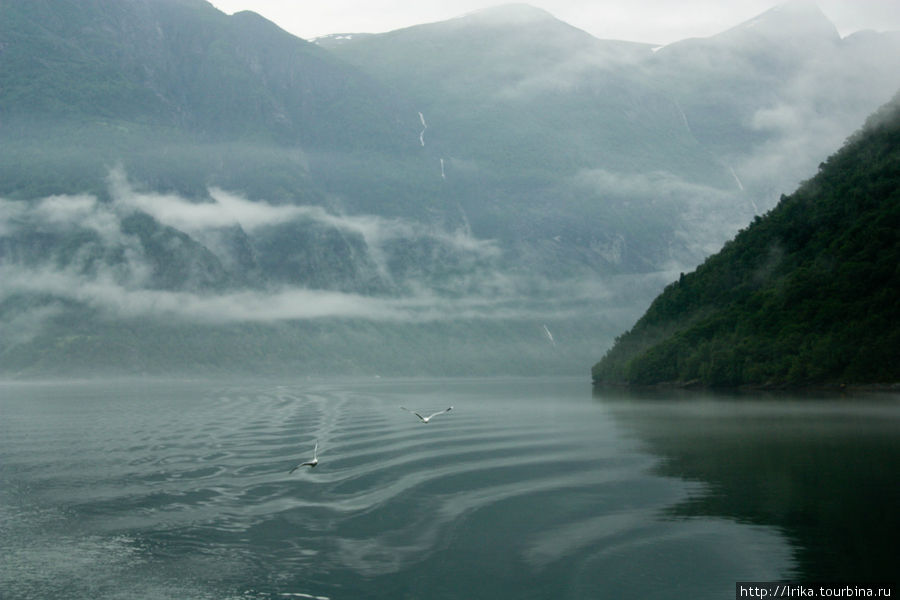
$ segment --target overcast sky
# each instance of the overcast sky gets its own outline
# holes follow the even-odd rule
[[[690,37],[704,37],[718,33],[753,17],[779,3],[775,0],[533,0],[527,3],[547,10],[558,18],[601,38],[664,44]],[[229,14],[242,10],[252,10],[275,22],[284,29],[306,39],[331,33],[382,32],[418,24],[448,19],[476,10],[509,2],[486,0],[212,0],[212,4]],[[900,30],[900,0],[820,0],[816,3],[844,35],[861,29]]]

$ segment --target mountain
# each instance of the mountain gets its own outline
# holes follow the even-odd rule
[[[752,126],[756,115],[762,108],[788,103],[790,88],[798,82],[807,85],[833,62],[840,62],[842,40],[835,27],[812,2],[801,1],[779,5],[753,19],[710,38],[684,40],[661,48],[657,54],[658,72],[676,96],[691,130],[698,141],[716,153],[736,162],[747,146],[763,143],[768,135],[763,128]],[[827,96],[823,90],[805,90],[816,98]]]
[[[17,374],[56,372],[228,372],[476,374],[583,372],[585,358],[602,353],[625,322],[632,322],[673,274],[694,267],[796,180],[803,164],[824,160],[826,143],[861,119],[900,85],[900,38],[871,32],[835,40],[820,12],[781,10],[717,36],[657,49],[645,44],[598,39],[531,6],[511,5],[384,34],[331,36],[310,44],[250,12],[227,16],[202,0],[6,0],[0,11],[0,372]],[[767,32],[758,43],[741,29]]]
[[[510,5],[473,13],[460,18],[347,41],[334,47],[332,51],[409,96],[428,118],[427,142],[450,154],[486,164],[495,169],[570,174],[601,164],[615,170],[640,171],[649,168],[670,168],[675,155],[699,162],[702,171],[710,157],[692,151],[693,141],[684,134],[675,105],[654,84],[650,75],[633,68],[652,57],[651,45],[598,39],[537,9],[521,5]],[[613,148],[618,151],[599,155],[599,151]]]
[[[145,124],[176,134],[190,133],[209,141],[250,138],[305,146],[343,149],[359,147],[382,151],[399,150],[416,139],[403,140],[415,129],[415,114],[402,114],[404,104],[381,87],[316,46],[290,35],[251,11],[227,16],[202,0],[124,0],[119,2],[74,0],[13,0],[4,2],[0,34],[3,40],[3,92],[0,101],[6,127],[48,120],[55,126],[76,121],[83,125]]]
[[[323,156],[372,154],[411,157],[418,133],[416,113],[388,90],[316,46],[293,36],[255,14],[246,11],[228,17],[203,0],[13,0],[3,3],[0,36],[3,60],[0,69],[0,109],[3,115],[4,144],[0,156],[0,194],[23,198],[85,190],[102,194],[108,168],[120,163],[135,177],[157,188],[202,195],[210,182],[269,198],[319,198],[325,191],[310,183],[309,167]]]
[[[592,371],[595,382],[643,384],[668,383],[697,383],[714,386],[900,382],[895,348],[900,347],[900,326],[897,322],[900,291],[900,93],[820,167],[819,172],[764,216],[760,217],[694,271],[668,286],[631,330],[622,336]]]
[[[319,43],[407,98],[427,118],[426,150],[444,158],[449,182],[470,187],[459,196],[473,223],[505,222],[507,231],[475,229],[491,237],[513,231],[511,245],[536,219],[562,222],[578,234],[568,237],[558,228],[550,238],[593,240],[619,256],[615,268],[650,271],[666,264],[697,264],[750,218],[772,207],[779,194],[792,188],[860,123],[900,87],[900,46],[894,34],[873,34],[844,38],[812,2],[787,2],[713,37],[680,41],[662,48],[638,43],[598,39],[536,8],[509,4],[446,21],[407,28],[383,34],[322,39]],[[466,202],[488,180],[506,194],[495,203]],[[604,255],[594,255],[594,265],[605,262]],[[513,202],[520,210],[514,215],[507,209]],[[545,207],[554,198],[552,216]]]
[[[696,261],[705,254],[694,245],[672,240],[673,224],[680,221],[679,211],[659,200],[659,194],[682,194],[692,184],[709,187],[707,195],[718,196],[718,188],[733,186],[732,178],[684,127],[677,105],[642,65],[653,57],[651,45],[598,39],[538,9],[523,5],[506,5],[442,22],[417,26],[382,34],[319,43],[401,94],[422,113],[424,151],[443,160],[447,187],[454,192],[477,234],[501,238],[521,255],[532,255],[536,242],[582,256],[578,267],[610,271],[653,271],[669,261]],[[634,194],[624,188],[645,186],[647,175],[671,186],[657,194]],[[535,258],[533,268],[553,272],[559,268]],[[492,191],[486,203],[480,190],[488,186]],[[536,222],[547,223],[535,232]]]
[[[868,115],[893,95],[897,88],[897,34],[866,32],[841,38],[835,28],[812,2],[787,2],[729,30],[709,38],[683,40],[660,49],[656,55],[658,73],[683,110],[685,123],[701,145],[717,156],[761,210],[768,209],[783,191],[797,187],[799,173],[808,173]]]
[[[628,72],[631,63],[652,56],[649,44],[602,41],[557,19],[545,11],[525,5],[508,5],[472,13],[452,20],[331,43],[326,39],[318,42],[410,99],[427,119],[425,142],[450,156],[476,161],[487,168],[518,174],[539,170],[542,174],[569,173],[597,164],[597,150],[617,143],[622,151],[604,158],[637,171],[653,160],[645,155],[666,139],[666,128],[658,130],[643,152],[632,152],[636,127],[664,126],[665,116],[641,126],[641,116],[654,114],[635,108],[638,96],[653,110],[668,111],[674,124],[676,113],[644,77]],[[660,151],[654,159],[671,160],[671,153]]]

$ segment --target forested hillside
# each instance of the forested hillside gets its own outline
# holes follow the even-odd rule
[[[716,386],[779,385],[900,381],[900,319],[900,94],[878,112],[841,149],[820,166],[819,173],[753,223],[696,270],[668,286],[631,330],[618,338],[615,345],[592,370],[595,383],[654,384],[668,382]]]

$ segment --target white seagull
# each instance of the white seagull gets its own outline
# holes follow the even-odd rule
[[[291,474],[298,469],[302,467],[308,466],[312,468],[316,467],[318,463],[317,455],[318,441],[316,441],[314,451],[314,458],[310,461],[305,462],[297,465],[292,468],[288,473]]]
[[[409,412],[410,412],[419,418],[422,422],[427,424],[434,417],[450,411],[454,408],[451,406],[444,410],[432,414],[428,416],[423,416],[417,412],[411,410],[405,407],[401,406],[400,408]]]

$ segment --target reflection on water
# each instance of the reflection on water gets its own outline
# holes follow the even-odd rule
[[[896,395],[841,396],[735,395],[725,397],[693,392],[656,392],[630,396],[600,391],[595,394],[614,418],[644,442],[648,451],[662,459],[654,471],[660,475],[704,483],[704,491],[675,503],[665,511],[673,517],[725,518],[741,523],[775,527],[792,543],[797,572],[794,578],[809,581],[890,581],[896,574],[896,534],[900,529],[896,507],[900,505],[900,404]]]
[[[805,575],[883,575],[889,553],[879,556],[877,522],[895,527],[897,447],[897,399],[858,403],[757,401],[739,402],[714,398],[634,399],[617,393],[594,396],[584,381],[413,381],[269,383],[147,382],[0,385],[0,598],[279,598],[632,598],[729,597],[736,580],[768,580]],[[454,411],[424,425],[400,406],[432,412],[453,404]],[[307,454],[318,439],[320,466],[287,474]]]

